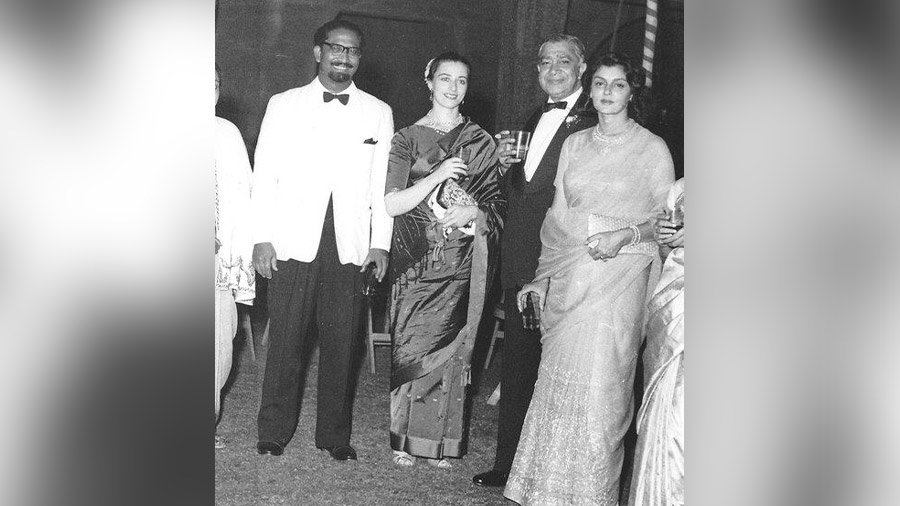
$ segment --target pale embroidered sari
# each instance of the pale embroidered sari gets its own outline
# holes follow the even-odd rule
[[[589,256],[585,238],[598,231],[613,230],[644,222],[661,208],[674,177],[673,162],[664,141],[637,124],[621,142],[605,150],[592,136],[592,128],[569,136],[562,149],[556,182],[557,194],[541,230],[542,250],[536,279],[551,279],[542,321],[543,345],[539,375],[504,496],[520,503],[545,506],[564,505],[616,505],[623,457],[623,439],[632,418],[634,373],[640,344],[647,287],[654,258],[659,259],[655,243],[647,242],[623,248],[615,258],[597,262]]]

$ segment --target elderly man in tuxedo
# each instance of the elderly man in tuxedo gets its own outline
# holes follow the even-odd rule
[[[540,229],[545,215],[554,198],[556,172],[562,144],[571,133],[596,125],[597,117],[586,94],[582,91],[581,78],[586,69],[584,44],[576,36],[557,34],[547,39],[539,48],[537,70],[539,84],[548,97],[531,115],[523,129],[533,134],[525,161],[514,157],[515,151],[501,131],[500,161],[505,170],[503,187],[508,203],[507,221],[501,238],[501,282],[504,295],[505,337],[501,377],[502,393],[500,398],[496,456],[493,468],[472,478],[476,485],[498,487],[505,486],[515,453],[525,417],[534,389],[541,353],[540,330],[524,330],[522,318],[516,304],[516,292],[533,279],[541,250]]]
[[[309,324],[318,325],[319,357],[315,444],[337,460],[357,460],[356,450],[350,445],[352,408],[351,389],[354,337],[359,328],[364,270],[371,263],[379,280],[386,274],[393,222],[385,210],[383,197],[393,123],[390,106],[354,86],[353,79],[363,51],[363,35],[358,26],[342,20],[329,21],[315,32],[313,54],[318,65],[316,78],[309,84],[272,96],[265,113],[257,147],[252,207],[254,242],[253,262],[257,273],[269,279],[270,337],[258,421],[258,454],[281,455],[296,430],[300,408],[299,389]]]

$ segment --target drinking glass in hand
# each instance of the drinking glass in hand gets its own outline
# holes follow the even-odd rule
[[[472,148],[468,146],[464,146],[457,149],[455,155],[462,159],[463,163],[468,164],[470,163],[470,159],[472,152]]]
[[[516,150],[515,158],[524,160],[527,154],[529,148],[531,136],[531,132],[518,130],[512,130],[509,134],[512,144],[512,148]]]
[[[680,198],[675,204],[673,209],[668,212],[668,220],[674,224],[674,229],[677,231],[683,228],[684,224],[684,201]]]
[[[535,292],[529,292],[526,298],[524,311],[522,312],[523,328],[527,330],[539,330],[541,316],[540,303],[538,296]]]
[[[458,148],[453,156],[459,157],[466,165],[470,164],[472,155],[472,148],[467,146]],[[462,183],[468,176],[468,173],[462,175],[456,179],[458,183]]]
[[[362,290],[361,289],[362,296],[371,297],[376,294],[379,281],[377,280],[375,264],[371,262],[367,267],[365,274],[365,278]]]

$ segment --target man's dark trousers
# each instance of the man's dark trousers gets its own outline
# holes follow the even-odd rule
[[[539,330],[527,330],[523,328],[523,322],[516,303],[517,289],[505,289],[504,294],[504,339],[501,376],[501,393],[500,397],[496,455],[493,470],[506,473],[510,471],[520,437],[524,419],[532,397],[537,377],[541,354],[541,334]]]
[[[363,279],[359,266],[339,263],[335,235],[332,205],[329,201],[317,256],[312,262],[278,261],[269,286],[270,332],[260,411],[258,417],[259,441],[276,441],[286,444],[292,438],[298,422],[300,403],[301,364],[305,361],[303,354],[309,334],[309,325],[313,320],[318,326],[319,353],[316,436],[315,445],[321,448],[348,445],[351,433],[352,401],[350,397],[355,337],[359,327],[362,299],[361,291]]]

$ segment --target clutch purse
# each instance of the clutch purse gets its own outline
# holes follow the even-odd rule
[[[447,210],[454,205],[461,206],[473,206],[478,205],[476,201],[452,179],[446,179],[440,186],[437,193],[436,199],[439,204]]]

